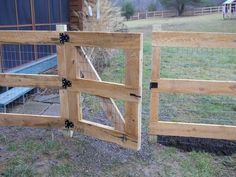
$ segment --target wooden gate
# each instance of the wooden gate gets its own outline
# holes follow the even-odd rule
[[[57,45],[58,67],[58,75],[37,75],[15,74],[0,74],[0,86],[15,87],[29,87],[52,88],[60,89],[61,116],[27,115],[0,113],[0,126],[21,126],[45,128],[65,128],[80,132],[80,133],[136,150],[140,149],[141,141],[141,112],[142,74],[142,35],[135,33],[109,33],[87,32],[72,32],[60,33],[56,32],[2,31],[0,34],[0,43],[15,44],[36,44]],[[125,72],[125,83],[121,84],[102,81],[84,51],[83,47],[116,48],[124,49],[126,55]],[[81,102],[80,97],[81,93],[86,93],[97,96],[104,100],[103,105],[103,109],[111,120],[113,126],[108,126],[89,121],[83,119],[82,115]],[[117,99],[124,100],[125,104],[124,117],[123,117],[112,98]],[[91,76],[81,73],[81,69],[82,65],[79,65],[79,61],[83,61],[90,70],[92,74]],[[111,103],[112,107],[107,106]]]
[[[211,95],[232,96],[236,96],[236,81],[226,81],[204,80],[173,79],[166,79],[160,78],[160,73],[161,47],[180,47],[203,48],[236,48],[236,34],[218,33],[203,33],[181,32],[153,32],[153,47],[152,70],[151,82],[150,86],[151,90],[151,94],[149,132],[150,135],[180,136],[188,137],[192,137],[209,138],[217,139],[236,140],[236,126],[225,125],[205,124],[189,123],[177,122],[159,121],[159,93],[174,93],[197,94]]]

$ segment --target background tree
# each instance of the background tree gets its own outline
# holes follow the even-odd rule
[[[185,9],[185,6],[191,4],[197,3],[201,3],[203,1],[201,0],[160,0],[163,5],[167,7],[173,7],[177,10],[178,14],[178,16],[181,16],[183,13]],[[205,1],[207,0],[203,0]]]
[[[149,12],[154,11],[158,10],[157,9],[156,3],[152,3],[148,5],[148,10]]]
[[[131,1],[124,1],[122,5],[121,12],[122,10],[122,16],[125,16],[127,20],[130,19],[131,16],[133,16],[135,11],[134,8],[133,3],[132,5]]]

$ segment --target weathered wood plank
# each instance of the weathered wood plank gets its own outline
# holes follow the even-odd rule
[[[221,125],[201,124],[188,123],[176,122],[167,122],[159,121],[159,122],[155,124],[154,122],[149,129],[149,133],[152,135],[157,135],[176,136],[193,137],[206,138],[219,139],[232,140],[236,140],[236,126]]]
[[[65,47],[66,68],[66,78],[69,80],[75,80],[80,77],[79,76],[78,57],[78,52],[76,47],[69,45],[66,44]],[[65,104],[68,104],[69,114],[69,119],[76,125],[78,125],[79,121],[80,120],[82,119],[81,114],[82,116],[82,111],[80,107],[80,93],[67,90],[68,102]],[[75,85],[73,82],[72,85]]]
[[[17,87],[17,86],[24,87],[30,87],[49,88],[60,88],[62,84],[61,78],[59,76],[51,75],[47,75],[29,74],[2,74],[1,72],[0,77],[0,86]]]
[[[153,35],[153,46],[166,47],[185,47],[204,48],[236,48],[236,34],[232,33],[221,33],[191,32],[154,32]]]
[[[90,47],[109,48],[114,48],[133,49],[140,49],[140,44],[141,40],[140,35],[142,34],[136,33],[120,33],[92,32],[66,32],[70,37],[70,44],[78,46]]]
[[[142,54],[143,43],[141,42],[138,44],[140,45],[139,49],[133,50],[125,50],[126,54],[125,83],[126,86],[130,86],[137,89],[141,92],[142,88],[142,62],[143,52]],[[140,101],[136,103],[132,102],[125,102],[125,130],[126,134],[133,138],[137,139],[137,145],[138,149],[140,148],[141,144],[141,99]],[[140,36],[140,41],[142,41],[142,36]]]
[[[139,96],[141,96],[141,92],[139,89],[135,89],[131,87],[120,84],[107,82],[103,82],[91,80],[81,79],[75,79],[77,80],[72,80],[72,87],[71,87],[67,89],[68,91],[79,92],[83,92],[98,96],[110,98],[114,98],[127,101],[135,102],[139,102],[140,100]],[[137,98],[136,96],[132,96],[132,94],[137,95]]]
[[[154,91],[154,89],[151,89],[150,104],[150,117],[149,124],[153,124],[151,123],[156,122],[159,120],[159,93]],[[161,50],[160,47],[153,47],[152,50],[153,50],[152,61],[152,69],[151,82],[157,82],[158,79],[160,79],[160,63],[161,58],[160,51]]]
[[[170,79],[161,79],[159,80],[158,81],[158,89],[154,89],[152,90],[157,92],[174,93],[182,93],[199,94],[216,95],[235,96],[236,94],[236,81],[218,81],[208,80],[210,81],[204,80],[198,80]]]
[[[45,31],[5,31],[0,31],[0,43],[11,44],[42,44],[53,45],[58,44],[60,43],[59,38],[59,32]]]
[[[66,43],[68,43],[75,46],[88,46],[104,48],[113,48],[136,49],[140,49],[140,35],[142,34],[136,33],[121,33],[99,32],[80,32],[76,31],[78,32],[66,32],[69,36],[70,37],[70,41]],[[44,31],[36,31],[38,32],[32,31],[0,31],[0,43],[15,44],[39,44],[56,45],[60,44],[59,36],[60,32]]]
[[[0,126],[21,126],[26,127],[45,128],[63,128],[65,124],[65,120],[58,116],[47,116],[37,115],[19,114],[10,114],[0,113]]]
[[[161,49],[158,47],[153,47],[152,50],[153,51],[152,58],[152,71],[151,80],[154,81],[155,81],[160,78],[160,65],[161,61],[160,63],[161,58],[160,51]]]
[[[124,147],[129,148],[135,150],[139,150],[140,148],[140,146],[137,147],[138,141],[137,143],[137,139],[134,139],[130,137],[126,134],[122,132],[116,130],[112,127],[107,126],[84,120],[81,120],[78,125],[78,126],[74,128],[76,129],[80,132],[88,136],[91,136],[97,138],[101,140],[107,141],[113,143],[115,143]]]
[[[57,57],[58,63],[57,67],[58,69],[58,73],[59,77],[64,78],[66,78],[66,69],[67,69],[66,65],[65,50],[65,46],[63,45],[57,45]],[[69,119],[69,115],[68,98],[67,90],[63,90],[61,89],[59,90],[60,100],[60,113],[61,117],[63,117],[67,119]]]

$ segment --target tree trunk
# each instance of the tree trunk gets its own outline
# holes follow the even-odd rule
[[[181,16],[183,13],[185,8],[185,4],[184,3],[180,3],[182,4],[179,4],[177,9],[178,13],[178,16]]]

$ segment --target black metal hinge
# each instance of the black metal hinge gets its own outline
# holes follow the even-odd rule
[[[72,87],[72,82],[71,81],[66,79],[67,78],[63,78],[62,81],[62,87],[63,89],[67,89],[68,87]]]
[[[66,120],[65,123],[65,128],[70,129],[70,128],[74,128],[74,123],[68,120]]]
[[[66,42],[69,42],[70,38],[69,35],[68,35],[64,33],[60,33],[59,36],[60,43],[63,44]]]
[[[158,82],[150,82],[150,88],[149,86],[150,90],[154,88],[158,88]]]

